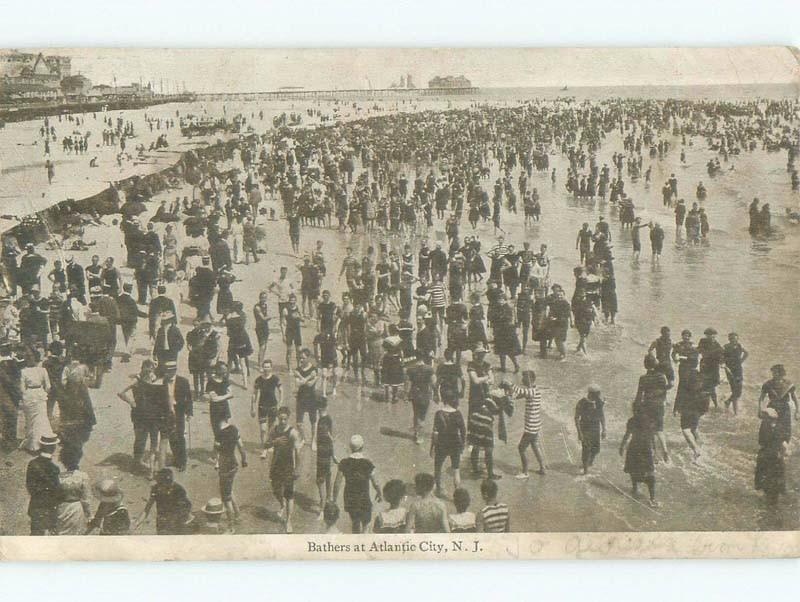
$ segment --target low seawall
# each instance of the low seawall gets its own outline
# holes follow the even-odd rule
[[[87,101],[46,103],[29,103],[6,106],[0,106],[0,120],[8,123],[32,120],[51,116],[97,112],[105,110],[135,110],[163,104],[178,102],[191,102],[195,100],[195,95],[171,95],[145,99],[141,98],[131,99],[110,99]]]

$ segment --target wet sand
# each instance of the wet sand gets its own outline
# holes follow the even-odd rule
[[[535,359],[530,348],[522,363],[536,370],[544,394],[546,418],[542,437],[550,471],[544,478],[534,474],[525,482],[512,478],[518,470],[517,442],[522,429],[522,406],[509,421],[509,444],[497,442],[494,455],[501,475],[500,498],[511,506],[514,531],[798,529],[797,450],[786,460],[789,492],[777,510],[768,510],[752,485],[758,423],[755,413],[758,389],[772,363],[784,362],[792,378],[800,367],[789,351],[797,346],[800,311],[793,298],[798,285],[799,231],[775,217],[779,235],[770,240],[752,241],[747,233],[746,206],[754,195],[771,202],[775,214],[798,200],[789,190],[783,154],[768,155],[761,150],[730,160],[736,169],[712,180],[705,173],[705,162],[714,155],[698,138],[687,150],[687,167],[678,167],[680,140],[672,139],[673,151],[662,161],[645,158],[643,170],[653,163],[653,184],[625,182],[643,220],[659,220],[668,234],[661,263],[652,264],[646,239],[640,261],[632,261],[629,235],[620,230],[614,207],[600,203],[578,203],[563,190],[566,163],[559,154],[550,158],[560,177],[553,188],[547,173],[535,173],[529,185],[537,187],[542,197],[542,222],[526,230],[518,216],[503,216],[508,241],[549,244],[555,281],[572,290],[571,268],[578,262],[573,239],[583,220],[593,225],[601,213],[611,222],[620,309],[618,325],[597,327],[589,338],[589,358],[574,354],[575,336],[570,333],[567,362]],[[659,508],[651,509],[629,495],[629,485],[617,452],[646,348],[666,323],[676,333],[690,327],[698,340],[704,328],[713,324],[722,336],[735,329],[751,355],[745,367],[745,390],[739,418],[712,411],[700,421],[705,443],[701,463],[693,464],[674,417],[668,416],[665,429],[673,462],[657,466]],[[334,426],[337,456],[342,457],[350,434],[360,432],[367,441],[366,453],[376,464],[380,481],[398,477],[410,482],[417,471],[432,471],[432,461],[427,453],[434,406],[427,419],[424,444],[416,446],[410,437],[411,408],[408,404],[387,405],[372,387],[358,388],[348,381],[328,403]],[[83,466],[93,481],[107,475],[119,477],[133,517],[139,514],[150,488],[146,478],[128,473],[133,436],[127,406],[116,398],[144,355],[136,355],[132,364],[116,364],[99,391],[92,391],[98,422],[87,448]],[[250,455],[250,466],[238,473],[235,490],[244,515],[239,532],[280,532],[276,503],[269,489],[267,463],[258,459],[258,425],[249,415],[250,393],[234,385],[233,415]],[[695,184],[702,179],[710,192],[705,205],[712,226],[710,246],[688,248],[675,236],[672,215],[661,206],[660,186],[672,171],[678,175],[680,193],[691,205]],[[570,422],[574,405],[590,383],[600,384],[607,400],[608,435],[591,477],[579,477],[580,447]],[[295,275],[300,259],[289,255],[286,222],[267,222],[266,261],[235,268],[242,281],[233,285],[234,297],[243,301],[252,327],[250,311],[259,291],[273,281],[283,264]],[[178,476],[198,508],[218,491],[211,456],[211,436],[205,404],[196,403],[189,470]],[[26,533],[24,471],[27,455],[15,451],[0,464],[0,485],[3,489],[0,523],[6,533]],[[360,251],[383,238],[341,234],[331,229],[303,228],[300,248],[310,252],[316,240],[324,241],[329,269],[323,284],[338,298],[343,288],[335,279],[345,245]],[[301,479],[296,485],[298,507],[294,523],[296,532],[318,531],[313,452],[306,446],[301,453]],[[273,333],[268,353],[277,363],[289,405],[293,408],[293,387],[284,365],[284,345]],[[84,239],[102,241],[121,264],[122,256],[108,240],[107,228],[88,228]],[[610,135],[597,158],[601,166],[622,145],[618,138]],[[479,484],[466,469],[464,483],[473,498],[473,510],[480,507]],[[486,249],[491,243],[491,224],[477,229]],[[194,311],[183,306],[183,327],[188,330]],[[140,334],[137,347],[146,354],[150,343]],[[85,264],[94,250],[74,255]],[[303,342],[310,343],[314,333],[305,328]],[[719,388],[720,399],[727,397],[727,384]],[[154,532],[153,520],[141,532]],[[470,229],[464,221],[462,235]]]

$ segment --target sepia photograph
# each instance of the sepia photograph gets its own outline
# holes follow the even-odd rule
[[[288,49],[9,48],[0,52],[0,556],[12,560],[339,558],[408,559],[795,556],[800,552],[800,404],[794,382],[800,381],[800,52],[792,47],[727,48],[450,48]]]

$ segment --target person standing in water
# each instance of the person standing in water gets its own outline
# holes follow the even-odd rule
[[[588,474],[589,470],[600,450],[600,441],[606,437],[606,428],[604,412],[604,402],[599,387],[593,385],[588,387],[587,395],[579,400],[575,409],[574,419],[578,437],[582,447],[582,469],[584,475]]]
[[[580,260],[581,264],[585,263],[587,257],[590,253],[591,245],[593,237],[593,233],[589,228],[589,223],[583,223],[581,228],[578,232],[576,240],[576,248],[580,253]]]
[[[679,392],[676,396],[675,403],[673,407],[673,415],[680,415],[680,426],[682,433],[694,456],[695,462],[700,457],[700,451],[699,420],[708,411],[710,400],[707,390],[703,388],[702,376],[697,370],[697,353],[688,357],[686,361],[686,366],[682,366],[682,371],[679,382]]]
[[[670,388],[674,385],[675,377],[671,355],[673,345],[671,340],[669,327],[665,326],[660,329],[661,336],[652,342],[648,350],[649,354],[654,355],[658,363],[658,369],[667,379]]]
[[[633,249],[632,259],[638,260],[641,252],[641,239],[639,231],[642,228],[651,227],[651,224],[641,224],[641,218],[637,216],[631,229],[631,237]]]
[[[625,434],[619,448],[619,455],[625,458],[623,471],[630,475],[633,497],[638,496],[638,487],[642,482],[647,486],[649,493],[649,504],[654,507],[659,506],[655,495],[656,489],[653,434],[652,424],[642,404],[633,403],[633,415],[627,422]]]
[[[776,364],[771,367],[772,378],[763,384],[758,405],[759,416],[761,415],[765,398],[769,399],[766,407],[774,409],[777,413],[777,424],[784,441],[789,442],[791,438],[791,408],[790,401],[795,407],[795,420],[800,419],[800,409],[795,387],[786,377],[785,367],[781,364]]]
[[[660,224],[656,222],[656,223],[652,225],[650,233],[652,259],[657,262],[659,261],[663,250],[663,245],[665,234],[663,229]]]
[[[681,228],[683,228],[686,215],[687,211],[685,203],[683,199],[679,199],[674,209],[676,229],[676,234],[680,235]]]
[[[725,402],[726,409],[732,407],[735,416],[738,412],[738,400],[741,398],[743,386],[743,364],[749,355],[748,353],[740,343],[737,333],[732,332],[728,335],[729,341],[723,348],[723,356],[725,372],[730,386],[731,392],[729,397]]]
[[[701,355],[700,364],[700,371],[704,389],[709,393],[710,397],[714,404],[715,408],[718,407],[716,388],[720,383],[720,365],[724,360],[724,350],[720,344],[716,339],[717,331],[713,328],[707,328],[704,332],[705,337],[698,342],[697,350]]]
[[[785,457],[788,451],[788,443],[784,440],[779,423],[778,412],[773,408],[767,408],[762,414],[762,419],[758,436],[759,450],[756,458],[755,477],[755,489],[764,491],[768,504],[773,505],[777,503],[779,495],[786,492],[785,467]]]
[[[749,206],[749,233],[753,236],[758,234],[760,230],[760,215],[759,200],[756,196]]]
[[[652,422],[655,435],[659,441],[662,451],[664,460],[668,461],[669,456],[664,432],[664,417],[667,391],[671,386],[664,374],[658,370],[658,361],[650,354],[644,356],[644,366],[647,372],[640,377],[634,403],[640,403],[648,414]]]

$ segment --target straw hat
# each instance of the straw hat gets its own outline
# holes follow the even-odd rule
[[[218,498],[210,498],[207,502],[203,508],[202,507],[202,512],[207,515],[217,516],[224,513],[224,509],[223,502]]]
[[[97,485],[97,493],[101,502],[116,503],[122,499],[122,492],[117,482],[113,479],[105,479]]]
[[[50,435],[44,435],[40,436],[39,441],[39,446],[54,446],[60,443],[60,441],[57,435],[52,434]]]

